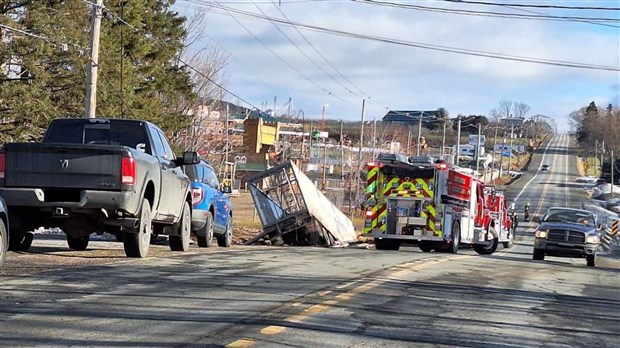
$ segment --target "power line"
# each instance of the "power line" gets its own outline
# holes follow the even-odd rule
[[[533,20],[564,21],[574,21],[581,22],[590,21],[613,22],[620,22],[620,19],[616,18],[588,17],[566,16],[558,16],[543,14],[521,14],[498,12],[457,9],[424,6],[392,2],[388,1],[370,0],[352,0],[350,1],[363,3],[371,5],[390,7],[422,11],[463,15],[502,18]]]
[[[212,83],[219,88],[228,93],[234,97],[242,101],[256,110],[261,110],[255,106],[251,103],[238,95],[229,90],[205,74],[182,59],[178,56],[177,61],[182,63],[191,70],[198,74]],[[113,16],[122,23],[126,25],[135,32],[143,35],[147,39],[161,43],[166,43],[154,37],[154,36],[144,32],[126,21],[121,17],[117,14],[106,7],[102,5],[102,9],[106,11]],[[88,0],[81,0],[90,5],[98,6],[98,5]]]
[[[614,11],[620,11],[620,8],[614,7],[604,7],[582,6],[574,6],[556,5],[534,4],[512,3],[500,3],[479,1],[457,0],[440,0],[446,2],[466,4],[480,5],[491,6],[508,6],[515,7],[538,8],[558,9],[571,10],[591,10]]]
[[[327,76],[342,87],[349,93],[354,93],[354,92],[337,80],[315,61],[305,52],[280,28],[278,26],[275,22],[271,21],[270,22],[289,42],[305,57],[315,66],[320,70]],[[265,16],[267,16],[265,12],[253,1],[252,1],[257,9]]]
[[[603,26],[615,28],[619,28],[620,27],[616,25],[599,22],[587,20],[573,20],[571,21],[577,22],[595,25],[599,26]],[[522,8],[518,8],[510,7],[511,6],[499,5],[506,8],[523,12],[537,14],[546,15],[546,13],[542,12],[535,11]]]
[[[347,82],[361,93],[361,94],[366,96],[366,98],[371,99],[371,97],[346,77],[317,49],[297,27],[293,27],[297,32],[320,57],[341,77]],[[274,5],[287,21],[291,21],[278,5],[276,5],[275,1],[271,0],[271,3]]]
[[[510,55],[501,53],[467,49],[440,45],[436,45],[390,38],[355,33],[300,23],[299,22],[287,21],[278,18],[268,17],[272,20],[285,25],[294,26],[308,30],[326,33],[339,36],[380,42],[404,46],[451,53],[503,60],[563,67],[607,71],[620,71],[620,67],[590,64],[566,61],[553,60],[521,56]],[[228,16],[232,12],[244,17],[260,20],[266,20],[265,16],[260,15],[255,13],[231,8],[226,8]],[[220,13],[217,9],[224,6],[216,6],[214,13]]]
[[[340,97],[334,94],[311,79],[304,74],[283,58],[265,43],[263,41],[244,25],[240,22],[238,18],[231,14],[232,8],[228,8],[222,5],[216,0],[215,3],[209,3],[209,6],[217,7],[223,10],[225,14],[229,16],[242,28],[271,53],[282,62],[292,70],[319,89],[323,91],[329,95],[342,101],[346,103],[351,104],[351,103]],[[204,2],[195,1],[193,2],[204,6]],[[272,18],[265,15],[264,18]]]

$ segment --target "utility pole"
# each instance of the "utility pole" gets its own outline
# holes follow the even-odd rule
[[[87,80],[85,106],[86,117],[91,118],[95,118],[96,108],[97,81],[98,77],[99,47],[101,27],[101,21],[103,14],[103,0],[97,0],[95,4],[92,5],[92,18],[90,34],[90,55],[89,68],[87,72]]]
[[[443,126],[443,134],[442,139],[441,154],[441,158],[443,158],[445,151],[445,147],[446,129],[446,123],[447,123],[444,119]]]
[[[602,144],[601,150],[600,163],[600,173],[602,176],[603,172],[603,165],[605,149],[605,143],[603,139]]]
[[[508,169],[508,174],[510,175],[511,166],[512,162],[512,150],[513,138],[514,124],[512,124],[511,127],[511,131],[509,145],[509,150]]]
[[[496,126],[494,138],[494,142],[492,152],[492,165],[493,163],[491,175],[493,182],[495,182],[495,180],[493,180],[493,175],[495,167],[495,158],[494,160],[496,146],[497,144],[497,138],[498,130],[499,126],[497,124]],[[502,154],[503,148],[501,152],[500,150],[500,159]]]
[[[480,171],[479,170],[480,151],[481,146],[480,141],[481,143],[481,123],[479,123],[478,126],[478,131],[476,149],[476,172]]]
[[[323,163],[323,176],[322,189],[325,190],[327,186],[327,142],[328,138],[327,136],[324,140],[324,151],[323,158],[324,156]]]
[[[313,133],[313,121],[311,118],[310,122],[309,139],[309,148],[308,152],[309,154],[309,158],[308,163],[311,163],[312,161],[312,151]]]
[[[356,200],[355,204],[357,204],[357,199],[359,196],[361,181],[360,174],[362,166],[362,151],[364,143],[364,127],[365,119],[364,121],[365,103],[365,98],[362,102],[361,117],[361,128],[359,144],[358,155],[358,163],[356,172],[355,177],[356,175],[356,188],[355,192]]]
[[[344,178],[344,152],[343,133],[343,120],[341,120],[340,135],[340,147],[341,153],[340,160],[341,174],[341,178]]]
[[[373,128],[373,140],[372,145],[373,143],[372,156],[374,161],[375,156],[376,142],[376,119],[374,119],[373,122],[374,123]]]
[[[614,184],[614,175],[615,167],[614,158],[614,154],[613,149],[610,151],[611,155],[611,189],[610,193],[611,193],[610,197],[613,198]]]
[[[229,106],[227,103],[226,108],[226,138],[225,157],[225,163],[228,163],[229,157],[229,149],[230,145],[229,134]]]
[[[406,153],[409,157],[411,144],[411,130],[408,130],[407,143]]]
[[[419,156],[420,156],[421,144],[421,137],[422,123],[422,119],[424,112],[421,112],[421,113],[419,117],[418,127],[417,142],[416,157]]]
[[[461,126],[461,118],[462,117],[458,116],[458,126],[457,131],[456,148],[455,165],[459,165],[460,150],[460,146]]]
[[[302,135],[301,154],[300,154],[302,166],[305,158],[305,114],[301,108],[298,112],[297,117],[298,119],[300,114],[302,115]]]

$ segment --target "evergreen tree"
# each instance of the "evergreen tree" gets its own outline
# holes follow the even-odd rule
[[[0,119],[5,120],[0,127],[0,142],[12,141],[37,140],[51,119],[59,117],[83,117],[91,14],[91,7],[79,0],[32,0],[3,4],[0,8],[0,23],[47,38],[47,40],[16,33],[3,31],[4,39],[0,41],[0,62],[4,63],[0,80]],[[185,19],[169,9],[174,1],[154,0],[134,0],[130,1],[108,0],[105,5],[109,9],[102,21],[99,61],[99,78],[97,96],[97,115],[101,117],[126,117],[153,121],[169,134],[177,132],[189,124],[191,117],[183,115],[179,107],[182,100],[194,97],[188,72],[179,66],[176,59],[183,46],[182,42],[187,33],[183,26]],[[116,18],[122,14],[123,21]]]

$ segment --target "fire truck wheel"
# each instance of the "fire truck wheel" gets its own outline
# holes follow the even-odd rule
[[[497,248],[499,243],[497,238],[494,238],[494,239],[490,241],[486,244],[475,244],[473,247],[476,252],[481,255],[489,255],[495,252]]]
[[[420,242],[419,245],[420,250],[423,252],[431,252],[433,250],[433,246],[430,243]]]
[[[457,254],[459,249],[460,243],[460,225],[459,223],[455,223],[454,225],[453,223],[452,234],[452,242],[449,248],[449,251],[454,254]]]

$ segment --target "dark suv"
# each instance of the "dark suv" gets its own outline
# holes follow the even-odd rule
[[[551,256],[570,257],[585,257],[587,261],[587,266],[594,267],[596,254],[600,241],[598,230],[596,223],[596,215],[591,212],[583,210],[560,207],[550,207],[541,219],[534,217],[533,221],[540,223],[535,233],[535,240],[533,254],[533,260],[544,260],[545,255]]]

